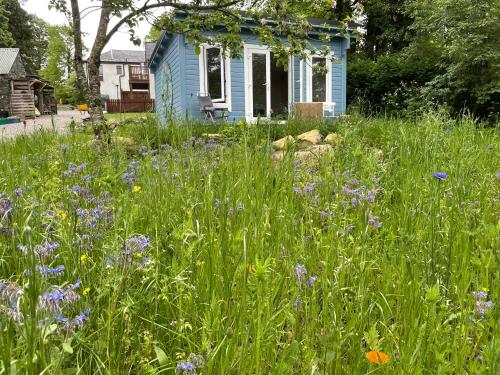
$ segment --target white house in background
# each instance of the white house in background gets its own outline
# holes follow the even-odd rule
[[[145,50],[133,51],[135,50],[119,50],[113,49],[101,54],[101,62],[99,70],[101,85],[101,95],[107,99],[128,99],[134,97],[145,97],[155,99],[154,84],[154,75],[150,74],[148,63],[152,50],[148,42]],[[85,63],[85,71],[87,67]]]

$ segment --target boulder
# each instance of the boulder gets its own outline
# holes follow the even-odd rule
[[[297,159],[304,161],[318,160],[321,156],[329,153],[333,151],[333,147],[328,144],[321,144],[319,145],[313,145],[304,150],[297,151],[294,155]]]
[[[272,161],[277,162],[282,161],[284,159],[285,153],[284,151],[276,151],[272,153],[271,157]]]
[[[319,130],[315,129],[308,132],[302,134],[297,137],[297,139],[299,143],[299,148],[304,149],[313,145],[320,143],[321,139],[321,135]]]
[[[383,158],[384,154],[383,150],[377,148],[373,148],[375,149],[373,150],[375,154],[378,158]]]
[[[324,141],[326,141],[324,142],[331,145],[335,145],[339,143],[342,139],[342,138],[339,134],[335,133],[332,133],[328,134]]]
[[[112,143],[119,144],[126,146],[130,146],[135,145],[135,143],[134,139],[127,137],[122,137],[118,136],[112,138]]]
[[[116,118],[109,118],[111,119],[107,119],[106,122],[111,125],[120,125],[120,120],[119,120]]]
[[[295,140],[294,139],[292,136],[289,135],[285,137],[275,141],[272,144],[272,148],[277,151],[281,151],[284,150],[293,144]]]
[[[333,149],[332,145],[328,144],[322,144],[320,145],[314,145],[312,146],[308,149],[306,150],[316,155],[323,155],[331,152]]]
[[[294,155],[296,159],[307,162],[308,161],[314,160],[316,158],[314,154],[311,151],[307,150],[302,150],[295,152],[295,154]]]
[[[206,139],[209,140],[221,140],[225,137],[221,134],[217,133],[203,133],[202,135],[201,133],[201,137]]]

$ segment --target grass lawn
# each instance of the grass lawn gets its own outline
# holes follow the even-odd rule
[[[0,373],[39,374],[303,374],[500,374],[500,283],[498,135],[491,129],[479,129],[471,120],[455,121],[435,116],[416,121],[352,118],[335,124],[290,124],[286,126],[229,126],[218,129],[225,136],[219,142],[198,137],[206,128],[188,125],[157,129],[151,120],[130,121],[111,146],[97,144],[89,135],[40,133],[0,144]],[[325,135],[334,130],[341,136],[332,153],[298,160],[290,148],[282,161],[271,161],[271,141],[288,134],[296,135],[317,126]]]
[[[150,113],[137,113],[133,112],[135,113],[107,113],[103,116],[107,119],[115,119],[121,121],[132,119],[132,120],[136,120],[142,117],[154,117],[154,114]]]

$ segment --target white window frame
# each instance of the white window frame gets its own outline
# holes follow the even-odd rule
[[[215,108],[222,108],[226,109],[230,112],[232,111],[231,94],[231,60],[227,53],[224,59],[224,64],[221,64],[221,85],[223,98],[212,99]],[[207,60],[206,55],[207,49],[212,48],[217,48],[221,49],[221,60],[223,57],[223,53],[222,48],[218,45],[204,44],[200,45],[199,64],[199,70],[200,86],[199,95],[208,95],[208,77],[206,73],[206,64]]]
[[[308,56],[307,61],[306,69],[307,79],[306,85],[307,93],[307,102],[313,102],[313,84],[312,86],[313,71],[312,58],[326,58],[326,63],[327,73],[325,78],[326,80],[326,101],[323,103],[331,103],[332,101],[333,82],[332,81],[332,70],[333,66],[332,62],[333,58],[333,52],[331,52],[329,56],[326,56],[318,54]]]

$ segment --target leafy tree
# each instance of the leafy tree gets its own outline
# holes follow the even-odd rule
[[[369,58],[374,59],[383,54],[398,51],[402,49],[408,45],[410,36],[409,29],[412,23],[412,17],[407,13],[405,5],[408,0],[364,0],[363,5],[365,16],[365,20],[363,23],[366,30],[366,35],[363,45],[363,50]]]
[[[48,29],[48,38],[47,59],[45,67],[40,72],[42,77],[49,80],[53,83],[61,83],[70,74],[73,69],[72,59],[73,61],[73,42],[71,32],[71,28],[67,26],[50,26]]]
[[[56,93],[58,99],[65,103],[75,105],[80,103],[84,100],[79,90],[78,91],[76,72],[72,71],[69,75],[67,79],[65,79],[62,83],[57,89]]]
[[[15,41],[9,29],[9,23],[10,12],[6,8],[5,3],[6,5],[6,0],[0,0],[0,48],[6,48],[15,46]]]
[[[35,75],[42,67],[44,63],[48,40],[47,33],[47,24],[39,18],[26,12],[20,5],[18,0],[2,0],[4,14],[8,14],[8,30],[14,41],[13,46],[20,48],[24,63],[28,72]]]
[[[485,117],[487,116],[498,119],[500,111],[500,50],[499,46],[500,26],[500,2],[496,0],[477,0],[473,2],[466,0],[437,0],[432,2],[425,0],[415,0],[409,3],[409,10],[415,21],[411,27],[416,35],[407,51],[409,57],[416,60],[423,53],[435,56],[435,63],[440,72],[423,87],[422,94],[429,101],[447,105],[454,111],[468,109],[474,114]]]
[[[48,36],[47,61],[45,66],[40,72],[41,77],[50,81],[56,89],[57,96],[65,102],[66,91],[68,91],[68,86],[63,90],[63,84],[67,84],[69,76],[73,69],[73,38],[71,34],[72,30],[69,26],[50,26],[48,29]]]

